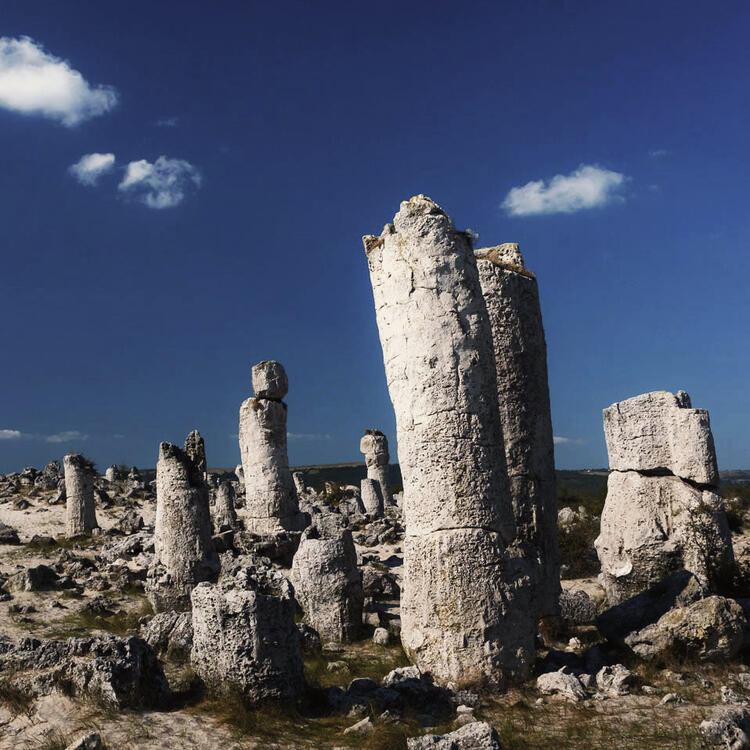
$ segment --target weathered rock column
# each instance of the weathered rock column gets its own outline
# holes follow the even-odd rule
[[[384,509],[384,504],[381,485],[377,480],[366,478],[361,480],[360,489],[360,495],[362,506],[365,513],[372,517],[379,517],[383,515]]]
[[[393,504],[388,475],[390,458],[388,448],[388,442],[386,436],[378,430],[366,430],[365,434],[360,440],[360,450],[365,456],[365,461],[367,469],[367,478],[377,483],[382,499],[383,506],[392,506]]]
[[[78,454],[72,453],[63,456],[66,499],[66,536],[70,538],[75,536],[89,534],[93,529],[98,527],[95,511],[94,488],[94,471],[93,466],[89,460]]]
[[[190,592],[200,582],[214,580],[219,571],[219,563],[212,539],[212,531],[209,504],[209,492],[200,470],[185,452],[173,444],[161,442],[156,472],[157,491],[154,542],[154,561],[147,574],[146,593],[155,611],[184,610],[190,607]]]
[[[191,460],[195,469],[202,477],[205,482],[208,478],[205,444],[204,440],[198,430],[193,430],[188,435],[185,441],[185,452]]]
[[[229,530],[235,530],[239,528],[235,507],[235,493],[232,484],[228,481],[222,481],[219,485],[215,492],[215,498],[213,508],[213,520],[215,531],[218,533]]]
[[[429,198],[420,195],[402,204],[399,212],[379,237],[364,237],[389,390],[396,416],[400,466],[403,474],[405,528],[403,592],[401,597],[402,641],[408,656],[439,681],[502,683],[506,678],[527,676],[533,659],[536,618],[530,602],[530,569],[523,559],[509,555],[515,533],[498,404],[492,334],[469,236],[456,230],[447,215]]]
[[[709,590],[730,570],[734,560],[731,538],[722,499],[718,491],[719,477],[708,411],[692,408],[687,394],[659,391],[641,395],[612,405],[603,412],[610,467],[607,496],[601,519],[601,530],[595,544],[602,567],[601,578],[611,603],[616,604],[649,588],[676,570],[687,569]]]
[[[252,367],[252,380],[255,396],[246,400],[240,407],[239,439],[246,493],[246,529],[251,532],[261,534],[283,531],[300,530],[306,525],[306,516],[299,512],[298,499],[288,462],[286,425],[287,419],[287,406],[282,400],[288,391],[287,377],[282,365],[274,361],[264,361]]]
[[[481,285],[492,329],[497,377],[498,396],[508,474],[517,530],[516,542],[518,553],[533,566],[533,606],[540,617],[559,614],[560,580],[560,564],[557,541],[557,506],[553,440],[547,370],[546,344],[536,279],[525,267],[517,243],[508,243],[475,251]]]
[[[293,559],[291,578],[297,599],[304,612],[307,623],[317,630],[324,641],[341,642],[355,640],[361,631],[364,596],[361,573],[357,566],[357,557],[351,532],[339,525],[337,518],[333,515],[320,518],[303,532],[298,550]]]

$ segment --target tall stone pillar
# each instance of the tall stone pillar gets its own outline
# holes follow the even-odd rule
[[[256,397],[247,399],[241,406],[239,421],[239,441],[243,468],[246,496],[245,524],[248,531],[259,534],[301,530],[306,525],[306,515],[299,513],[298,498],[288,462],[286,425],[287,421],[287,406],[282,400],[288,391],[287,377],[282,365],[274,361],[264,361],[252,367],[252,382]]]
[[[557,506],[553,440],[547,370],[546,344],[536,279],[524,266],[523,260],[517,243],[507,243],[498,246],[475,251],[482,290],[491,324],[497,376],[498,398],[503,431],[506,461],[517,531],[516,544],[518,551],[533,568],[533,606],[540,617],[559,613],[560,565],[557,541]]]
[[[411,659],[441,682],[454,681],[499,684],[509,677],[527,677],[533,660],[536,617],[530,606],[530,570],[522,558],[509,554],[515,533],[498,404],[492,334],[469,236],[456,230],[445,212],[429,198],[418,196],[401,204],[400,210],[379,237],[364,237],[390,396],[394,406],[404,490],[405,544],[401,609],[403,646]]]
[[[190,593],[199,582],[214,580],[219,573],[219,562],[212,539],[212,529],[209,505],[209,491],[201,472],[200,462],[194,463],[186,452],[172,444],[163,441],[160,445],[156,474],[157,491],[154,542],[154,561],[147,574],[146,593],[155,611],[184,610],[190,607]]]
[[[207,481],[208,477],[206,455],[204,440],[198,430],[193,430],[188,435],[185,441],[185,452],[190,458],[197,472],[203,477],[204,481]]]
[[[600,534],[594,543],[602,566],[601,578],[611,604],[616,604],[655,585],[674,571],[685,569],[693,573],[709,589],[714,589],[735,563],[732,542],[722,498],[719,491],[719,476],[708,411],[691,408],[689,396],[681,391],[676,395],[662,390],[637,396],[614,404],[602,412],[610,467],[607,494],[601,519]]]
[[[228,481],[221,481],[215,492],[215,496],[213,508],[213,522],[216,533],[219,533],[230,530],[234,531],[239,528],[235,507],[235,492],[232,483]]]
[[[360,450],[365,456],[365,461],[367,469],[367,479],[374,481],[379,488],[383,506],[392,506],[393,504],[388,475],[390,458],[388,448],[388,442],[386,436],[378,430],[366,430],[365,434],[360,440]]]
[[[71,453],[64,456],[64,474],[66,498],[66,536],[70,538],[75,536],[89,534],[93,529],[98,527],[95,511],[94,488],[94,471],[93,466],[89,460],[79,454]]]

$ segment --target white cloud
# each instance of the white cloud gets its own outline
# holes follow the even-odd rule
[[[91,186],[95,185],[100,177],[106,173],[112,170],[115,164],[115,155],[111,153],[104,154],[98,153],[91,153],[83,156],[74,164],[69,167],[69,172],[82,184]]]
[[[290,440],[327,440],[331,439],[331,434],[301,433],[287,432],[287,438]]]
[[[554,436],[553,441],[555,445],[574,444],[580,445],[584,443],[584,441],[580,439],[576,438],[572,438],[561,436]]]
[[[26,115],[39,115],[59,122],[69,127],[107,112],[116,105],[118,98],[114,88],[102,85],[92,86],[66,61],[51,54],[29,37],[13,38],[0,36],[0,107]]]
[[[179,126],[179,118],[175,116],[176,117],[163,118],[156,120],[154,124],[158,127],[165,127],[170,128]]]
[[[0,440],[8,440],[21,439],[24,435],[20,431],[11,429],[0,429]]]
[[[201,176],[197,169],[187,161],[160,156],[153,164],[144,159],[130,162],[127,166],[125,175],[119,186],[120,191],[134,196],[137,200],[154,209],[170,208],[178,205],[185,199],[187,191],[199,187],[201,183]]]
[[[594,165],[581,165],[569,175],[556,175],[547,182],[541,180],[529,182],[525,185],[511,189],[501,206],[512,216],[523,216],[562,213],[569,213],[601,206],[618,197],[616,192],[626,181],[625,175]]]
[[[661,158],[666,156],[670,153],[667,149],[659,148],[657,149],[653,149],[649,151],[649,157],[656,159]]]
[[[83,441],[87,440],[89,436],[76,430],[69,430],[54,434],[45,436],[44,440],[49,443],[63,443],[77,441]]]

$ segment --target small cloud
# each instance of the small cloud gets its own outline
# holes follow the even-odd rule
[[[658,148],[660,149],[653,149],[648,152],[650,157],[656,159],[663,158],[671,153],[666,149]]]
[[[605,169],[596,165],[581,165],[569,175],[556,175],[547,182],[541,180],[529,182],[525,185],[511,189],[501,205],[510,216],[524,216],[563,213],[573,213],[578,211],[602,206],[618,198],[617,191],[625,182],[627,178],[623,174]]]
[[[583,439],[565,437],[563,436],[554,436],[553,441],[555,445],[559,445],[572,444],[579,445],[584,443]]]
[[[162,127],[173,128],[179,126],[179,118],[175,116],[175,117],[166,118],[162,118],[155,121],[154,125],[158,127]]]
[[[0,429],[0,440],[13,440],[20,439],[24,437],[23,433],[17,430],[9,429]]]
[[[70,128],[82,122],[110,111],[118,101],[117,91],[110,86],[90,85],[78,71],[73,69],[68,62],[45,51],[44,47],[26,36],[18,38],[0,37],[0,107],[25,115],[36,115],[57,121]]]
[[[82,185],[94,186],[102,175],[112,170],[115,164],[115,155],[111,153],[104,154],[100,153],[91,153],[83,156],[74,164],[69,167],[69,171]]]
[[[290,440],[331,440],[331,434],[301,433],[287,432],[287,438]]]
[[[189,190],[198,188],[201,184],[201,176],[197,169],[187,161],[160,156],[153,164],[144,159],[130,162],[127,166],[125,175],[119,185],[119,191],[133,196],[140,202],[153,209],[163,209],[177,206],[183,201]]]
[[[88,439],[88,435],[76,430],[70,430],[68,431],[64,431],[55,434],[44,436],[44,440],[49,443],[56,443],[54,444],[78,441],[84,441]]]

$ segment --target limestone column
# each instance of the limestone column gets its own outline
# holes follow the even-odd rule
[[[154,561],[147,574],[146,593],[155,611],[189,609],[191,591],[199,582],[214,580],[219,573],[219,563],[212,539],[212,530],[209,506],[209,491],[201,473],[200,464],[194,464],[188,454],[173,444],[161,442],[156,472],[156,508],[154,542]]]
[[[379,486],[384,506],[392,506],[393,504],[388,475],[390,458],[388,448],[388,442],[386,436],[378,430],[366,430],[365,434],[360,440],[360,450],[365,456],[365,461],[367,469],[367,478],[376,482]]]
[[[215,499],[213,507],[213,522],[215,531],[218,533],[229,530],[235,530],[239,528],[235,507],[235,493],[232,484],[228,481],[223,481],[219,485],[215,493]]]
[[[594,543],[602,566],[601,578],[611,604],[616,604],[653,586],[675,571],[685,569],[693,573],[706,588],[715,590],[734,564],[733,548],[724,506],[719,490],[719,477],[708,411],[692,408],[688,394],[659,391],[637,396],[614,404],[603,411],[604,427],[610,466],[607,494],[601,520],[600,534]]]
[[[197,430],[193,430],[188,435],[185,441],[185,452],[190,458],[197,471],[198,471],[206,482],[208,478],[206,455],[204,439]]]
[[[468,234],[457,231],[444,211],[429,198],[418,196],[401,204],[400,211],[379,237],[364,237],[389,390],[396,417],[400,464],[403,476],[405,525],[404,572],[401,608],[403,645],[410,658],[441,682],[453,681],[498,684],[510,677],[526,677],[533,661],[536,617],[530,606],[530,569],[521,558],[508,554],[515,535],[513,511],[506,472],[491,329]]]
[[[303,529],[307,518],[299,512],[298,499],[288,462],[286,425],[287,421],[287,406],[282,400],[288,391],[287,377],[282,365],[274,361],[264,361],[252,367],[252,382],[256,395],[241,404],[239,422],[239,440],[244,476],[246,499],[246,530],[261,534]]]
[[[93,529],[98,527],[95,511],[94,488],[94,471],[92,463],[80,454],[70,453],[63,457],[66,499],[66,536],[70,538],[75,536],[89,534]]]
[[[553,440],[547,370],[546,345],[536,278],[525,266],[517,243],[507,243],[499,246],[475,251],[482,290],[491,324],[497,377],[498,396],[508,475],[517,530],[516,544],[518,552],[533,566],[533,605],[539,616],[554,615],[559,612],[560,580],[560,564],[557,541],[557,506]]]

